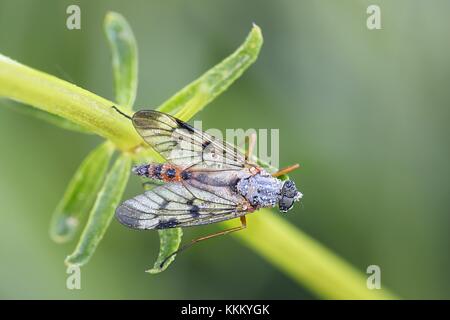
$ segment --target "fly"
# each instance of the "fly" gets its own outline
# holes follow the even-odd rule
[[[132,167],[132,172],[140,176],[165,183],[124,202],[116,210],[116,217],[122,224],[135,229],[162,229],[203,225],[236,218],[240,219],[242,225],[193,240],[171,255],[178,253],[195,243],[218,236],[227,234],[246,228],[246,214],[265,207],[278,207],[281,212],[287,212],[302,196],[292,180],[281,181],[278,177],[298,168],[297,164],[271,174],[249,160],[255,141],[253,136],[245,155],[231,145],[195,128],[171,115],[152,110],[142,110],[129,117],[113,107],[117,111],[131,120],[135,128],[142,138],[166,160],[164,164],[156,163],[144,164]]]

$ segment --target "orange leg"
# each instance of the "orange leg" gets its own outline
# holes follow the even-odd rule
[[[190,247],[196,243],[213,238],[219,236],[225,235],[234,232],[239,231],[246,228],[247,224],[246,220],[246,216],[245,215],[240,217],[241,225],[237,227],[235,227],[218,232],[202,237],[193,240],[189,243],[185,245],[165,258],[163,262],[160,264],[160,268],[162,268],[168,259],[174,255],[179,253],[185,250]]]
[[[295,164],[280,170],[272,174],[273,177],[277,177],[288,173],[300,167],[299,164]]]

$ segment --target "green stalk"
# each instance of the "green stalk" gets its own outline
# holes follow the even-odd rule
[[[111,141],[119,148],[123,150],[129,150],[140,144],[142,140],[131,125],[129,120],[120,115],[111,108],[114,103],[77,86],[48,74],[38,71],[14,61],[7,57],[0,54],[0,95],[32,106],[67,119]]]

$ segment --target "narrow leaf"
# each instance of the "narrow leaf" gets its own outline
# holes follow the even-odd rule
[[[92,206],[96,196],[101,186],[114,149],[111,143],[107,142],[101,145],[89,153],[77,170],[69,183],[64,195],[54,211],[50,226],[50,236],[56,242],[63,243],[71,240],[78,229],[81,216],[88,213]]]
[[[82,265],[86,264],[94,252],[105,233],[114,215],[115,210],[120,201],[129,177],[131,166],[131,160],[126,154],[120,154],[106,177],[105,181],[97,197],[95,204],[91,211],[87,224],[84,229],[77,246],[74,252],[66,258],[65,262],[69,265]]]
[[[206,106],[210,102],[224,91],[257,59],[263,40],[261,31],[258,26],[254,25],[252,29],[245,41],[237,50],[221,62],[209,70],[196,80],[185,87],[169,99],[158,108],[159,111],[174,114],[178,118],[187,121]]]
[[[86,133],[91,134],[91,131],[69,120],[59,116],[37,109],[25,104],[19,103],[4,99],[1,99],[1,104],[7,108],[14,111],[27,116],[31,116],[41,120],[45,121],[51,124],[59,127],[65,129],[82,133]]]
[[[153,274],[159,273],[167,269],[167,268],[175,259],[176,255],[169,256],[178,249],[180,244],[183,233],[181,228],[175,228],[171,229],[163,230],[158,230],[160,241],[160,250],[156,261],[153,268],[146,271],[147,272]],[[171,257],[165,261],[168,256]],[[164,262],[163,266],[161,264]]]
[[[115,96],[118,103],[131,109],[136,97],[137,85],[138,81],[137,77],[138,71],[137,44],[131,28],[123,16],[114,12],[108,12],[104,21],[104,29],[111,49],[114,80]]]

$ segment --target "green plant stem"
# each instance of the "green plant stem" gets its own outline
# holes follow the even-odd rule
[[[50,124],[57,126],[63,129],[82,133],[87,134],[92,134],[92,132],[69,120],[65,118],[47,112],[40,109],[35,108],[29,105],[24,104],[5,99],[1,99],[0,103],[7,108],[16,112],[45,121]]]
[[[142,139],[136,132],[127,119],[120,115],[111,108],[114,103],[77,86],[65,81],[23,65],[0,54],[0,96],[9,98],[27,104],[68,119],[97,134],[112,141],[117,147],[125,151],[132,149],[141,143]]]

